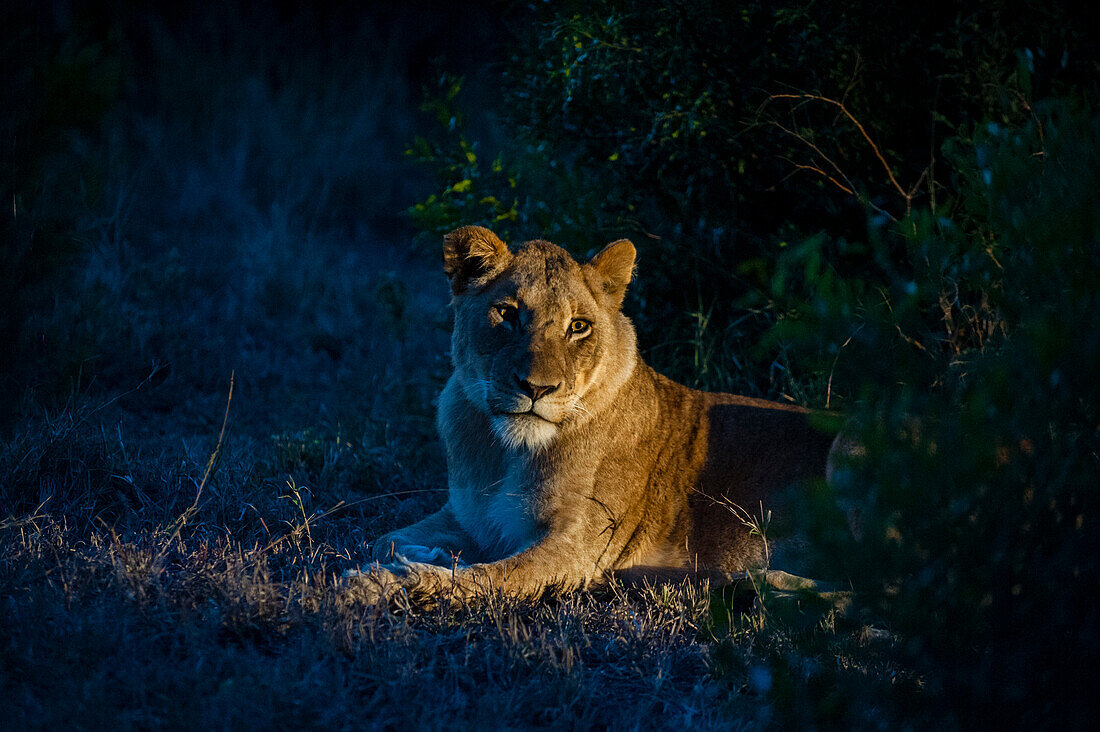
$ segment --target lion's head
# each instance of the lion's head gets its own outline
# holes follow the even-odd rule
[[[634,268],[635,248],[627,239],[611,243],[588,262],[580,265],[564,249],[545,241],[529,241],[513,253],[491,230],[470,225],[449,233],[444,240],[445,270],[451,281],[455,319],[452,341],[452,360],[464,394],[489,417],[495,433],[508,448],[541,449],[552,443],[563,430],[582,423],[611,399],[633,370],[637,356],[633,327],[619,309]]]

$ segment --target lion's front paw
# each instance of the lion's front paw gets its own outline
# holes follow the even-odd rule
[[[398,562],[426,563],[448,568],[466,565],[459,558],[448,549],[439,546],[412,543],[399,533],[395,532],[379,539],[373,547],[372,555],[373,559],[384,564]]]
[[[452,570],[428,563],[410,561],[405,557],[398,554],[397,561],[388,564],[372,563],[358,570],[348,570],[344,575],[348,582],[348,595],[350,599],[370,605],[389,605],[402,596],[420,605],[430,605],[430,599],[450,584]]]
[[[395,549],[395,558],[404,563],[424,563],[443,567],[466,566],[463,562],[449,551],[440,547],[432,547],[421,545],[406,544]]]
[[[405,556],[399,554],[394,562],[382,565],[382,569],[392,574],[404,587],[409,588],[443,577],[449,577],[452,570],[434,564],[412,560]]]
[[[380,605],[387,604],[402,588],[405,582],[405,572],[400,569],[396,572],[388,566],[382,566],[376,562],[358,569],[345,571],[344,577],[347,581],[347,590],[349,599],[371,605]]]

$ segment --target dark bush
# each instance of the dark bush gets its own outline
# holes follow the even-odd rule
[[[772,293],[776,261],[784,249],[812,235],[825,234],[833,244],[827,266],[841,277],[889,274],[889,264],[870,259],[864,246],[867,220],[899,220],[919,206],[939,214],[960,201],[949,193],[953,168],[938,148],[949,137],[968,137],[981,119],[1015,124],[1028,117],[1030,100],[1043,93],[1078,88],[1094,69],[1087,32],[1073,28],[1063,7],[1040,10],[1016,3],[988,3],[978,10],[890,3],[864,7],[841,3],[742,3],[735,10],[717,2],[629,3],[609,1],[538,10],[534,25],[523,25],[510,73],[508,128],[514,139],[501,160],[462,135],[463,118],[453,102],[457,87],[445,79],[444,102],[431,109],[448,130],[441,142],[418,141],[411,152],[436,166],[447,188],[415,209],[418,221],[435,233],[459,223],[485,223],[522,238],[546,236],[584,253],[624,233],[638,239],[642,277],[635,287],[631,309],[653,362],[682,378],[710,387],[813,399],[822,397],[813,373],[779,355],[747,349],[782,314],[783,298]],[[671,339],[669,323],[691,337]]]
[[[862,535],[858,541],[837,525],[818,534],[823,570],[849,579],[866,605],[907,636],[909,656],[946,690],[959,720],[999,716],[1042,724],[1066,718],[1083,724],[1093,708],[1081,671],[1100,661],[1094,593],[1100,579],[1095,521],[1100,469],[1097,442],[1100,336],[1092,323],[1098,302],[1093,279],[1100,266],[1100,238],[1096,202],[1100,118],[1063,102],[1037,106],[1034,120],[1016,129],[990,125],[973,150],[973,176],[963,180],[973,212],[988,226],[982,239],[947,220],[916,222],[889,238],[919,274],[914,280],[880,289],[880,306],[862,307],[835,289],[822,288],[806,303],[798,329],[807,340],[844,321],[859,328],[843,357],[849,364],[847,376],[863,393],[857,431],[869,454],[865,462],[846,471],[837,486],[846,502],[861,511]],[[941,305],[944,328],[932,332],[922,314]],[[981,294],[984,309],[950,300],[953,292]],[[955,341],[967,318],[992,324],[984,335],[979,327]],[[914,266],[944,256],[932,271]]]

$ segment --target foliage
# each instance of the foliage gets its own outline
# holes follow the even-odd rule
[[[964,181],[973,211],[987,224],[987,238],[973,239],[950,221],[904,221],[894,239],[913,264],[936,262],[937,266],[917,270],[917,279],[880,291],[881,304],[864,307],[837,288],[821,288],[805,306],[804,332],[827,333],[844,311],[861,328],[843,356],[865,396],[855,433],[867,448],[866,459],[849,468],[837,485],[844,499],[860,511],[861,537],[836,529],[818,534],[825,566],[850,578],[865,602],[910,638],[909,651],[945,686],[960,718],[999,716],[1038,723],[1054,718],[1085,724],[1093,705],[1078,670],[1100,663],[1100,641],[1095,632],[1094,588],[1100,583],[1095,487],[1100,484],[1100,455],[1096,450],[1099,399],[1100,337],[1095,327],[1095,273],[1100,267],[1100,229],[1095,194],[1100,188],[1100,118],[1064,102],[1037,106],[1034,119],[1017,129],[990,124],[977,141],[971,177]],[[996,334],[972,330],[964,346],[955,313],[971,313],[978,324],[984,316],[974,307],[950,302],[951,293],[981,293],[999,316]],[[943,328],[931,333],[924,310],[942,309]]]
[[[1091,76],[1089,38],[1066,21],[1064,8],[1041,12],[1001,2],[936,14],[904,2],[871,7],[837,3],[741,3],[734,12],[719,2],[626,3],[609,1],[539,7],[532,25],[522,27],[511,66],[507,105],[512,143],[503,150],[504,166],[519,187],[514,233],[561,241],[581,254],[627,233],[639,244],[641,277],[628,303],[651,361],[682,380],[710,387],[822,402],[824,380],[782,351],[750,348],[775,323],[785,304],[772,287],[782,249],[821,233],[839,246],[830,262],[842,278],[869,274],[862,241],[868,217],[900,220],[917,204],[940,212],[953,170],[938,154],[942,139],[963,135],[992,113],[1000,124],[1020,122],[1034,93],[1068,88]],[[466,223],[491,223],[491,217],[460,218],[461,210],[437,210],[433,232]],[[478,179],[441,172],[444,187]],[[1019,64],[1014,52],[1029,47]],[[461,114],[447,119],[461,127]],[[1020,83],[1005,78],[1020,72]]]
[[[463,77],[442,72],[435,87],[425,87],[421,109],[431,115],[436,123],[435,134],[416,137],[405,153],[419,164],[428,168],[444,188],[410,207],[407,212],[420,230],[422,243],[434,254],[441,236],[460,225],[478,224],[491,228],[507,241],[550,236],[580,254],[606,243],[594,232],[601,231],[601,192],[584,187],[587,180],[548,155],[545,144],[524,142],[521,137],[514,137],[506,152],[500,152],[486,165],[480,144],[468,137],[460,96],[465,81]]]
[[[476,145],[468,141],[462,130],[462,113],[454,106],[464,81],[462,77],[445,73],[440,76],[438,95],[426,92],[422,110],[433,114],[437,123],[449,133],[445,141],[418,135],[406,154],[420,163],[432,166],[435,176],[448,183],[442,192],[430,194],[427,199],[410,207],[408,213],[422,232],[441,236],[454,228],[453,221],[463,221],[492,227],[505,236],[510,236],[509,224],[518,217],[518,200],[513,196],[510,205],[504,192],[517,186],[516,179],[504,171],[502,160],[498,155],[485,169],[475,150]]]

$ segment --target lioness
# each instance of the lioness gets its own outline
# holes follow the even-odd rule
[[[768,548],[746,519],[773,506],[780,490],[795,482],[824,474],[831,438],[811,427],[805,409],[762,400],[690,389],[661,376],[640,359],[632,322],[619,310],[634,269],[636,249],[629,240],[614,241],[584,265],[548,241],[529,241],[513,252],[489,229],[467,225],[444,237],[444,264],[453,294],[452,374],[440,396],[437,425],[446,449],[450,497],[441,510],[417,523],[381,537],[372,548],[376,562],[360,578],[380,596],[399,588],[418,598],[465,600],[486,590],[534,598],[548,589],[569,590],[606,578],[609,573],[727,575],[766,565]]]

